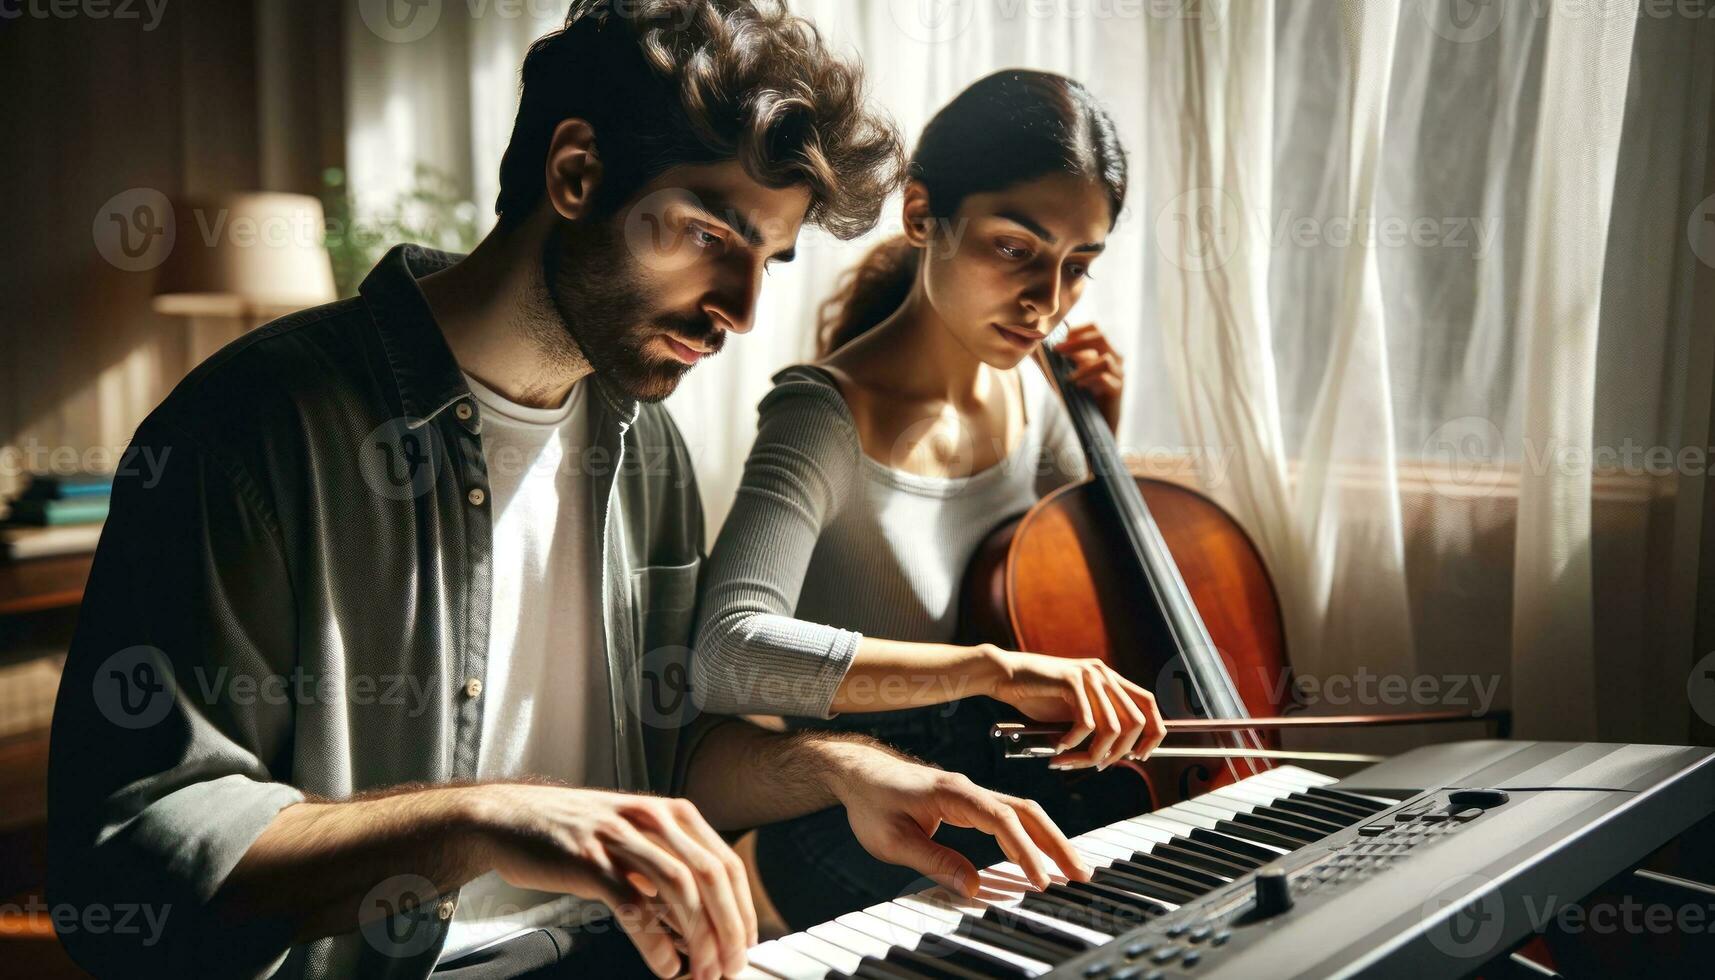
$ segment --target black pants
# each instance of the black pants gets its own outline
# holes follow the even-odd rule
[[[544,927],[440,966],[433,973],[434,980],[501,980],[505,978],[587,978],[591,980],[650,978],[654,976],[618,923],[610,919],[582,928]]]
[[[1133,816],[1147,808],[1145,784],[1133,773],[1120,769],[1078,775],[1075,782],[1038,760],[1006,760],[988,732],[994,721],[1016,719],[1016,711],[988,698],[971,698],[949,704],[903,711],[844,715],[812,726],[864,731],[897,748],[949,771],[962,772],[983,787],[1039,802],[1068,837]],[[797,931],[859,909],[927,888],[934,884],[910,869],[885,864],[870,856],[852,834],[845,810],[838,807],[759,829],[757,837],[757,867],[768,894],[789,926]],[[992,838],[977,831],[943,825],[933,839],[964,854],[979,869],[1006,859]]]

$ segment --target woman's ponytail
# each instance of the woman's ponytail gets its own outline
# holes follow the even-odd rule
[[[817,359],[823,358],[883,321],[902,305],[913,287],[921,250],[911,245],[904,235],[896,235],[874,245],[857,265],[843,274],[834,294],[822,303],[819,310],[817,336]]]

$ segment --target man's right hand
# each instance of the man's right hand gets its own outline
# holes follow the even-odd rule
[[[679,974],[678,948],[668,927],[681,938],[696,980],[740,973],[745,968],[747,948],[757,943],[757,921],[744,866],[688,800],[538,784],[490,784],[477,787],[477,817],[495,869],[515,887],[576,895],[606,903],[652,970],[665,979]]]

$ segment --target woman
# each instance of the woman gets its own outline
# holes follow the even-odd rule
[[[1043,493],[1084,475],[1082,456],[1063,407],[1030,355],[1077,301],[1123,204],[1127,165],[1111,119],[1083,86],[1056,74],[1010,69],[975,82],[930,120],[911,159],[901,235],[876,247],[824,308],[819,361],[781,371],[760,406],[759,432],[735,503],[706,568],[691,687],[704,711],[794,716],[792,724],[863,731],[994,789],[1035,800],[1070,834],[1137,812],[1141,783],[1123,770],[1091,779],[1079,793],[1040,766],[998,759],[987,730],[994,720],[1019,715],[1073,725],[1061,764],[1103,768],[1130,753],[1148,754],[1164,733],[1152,696],[1100,663],[952,643],[962,574],[978,544],[1000,521],[1028,509]],[[764,885],[791,927],[800,928],[899,894],[914,876],[870,859],[837,809],[761,830],[757,862]],[[1092,324],[1073,330],[1060,348],[1080,365],[1073,380],[1094,396],[1114,425],[1121,396],[1122,361]],[[998,850],[980,834],[944,827],[936,838],[948,879],[1001,859]]]

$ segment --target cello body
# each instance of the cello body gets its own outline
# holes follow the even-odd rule
[[[1162,615],[1154,588],[1128,542],[1110,491],[1095,479],[1063,487],[1039,501],[1030,511],[994,529],[972,558],[962,594],[961,640],[1057,656],[1100,659],[1154,694],[1165,718],[1204,717],[1206,713]],[[1281,613],[1274,587],[1253,541],[1229,515],[1206,496],[1176,484],[1149,478],[1134,478],[1248,716],[1278,716],[1294,707]],[[1154,806],[1167,805],[1231,781],[1232,768],[1197,760],[1157,760],[1143,764]],[[1258,733],[1262,747],[1279,748],[1279,733]]]

